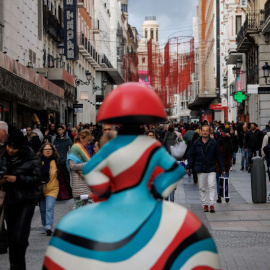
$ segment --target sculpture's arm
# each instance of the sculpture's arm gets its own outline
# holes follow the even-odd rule
[[[178,181],[186,174],[185,170],[183,166],[178,164],[174,158],[163,148],[161,148],[155,153],[156,157],[154,157],[157,161],[157,166],[158,166],[164,169],[164,172],[158,175],[154,180],[152,186],[152,191],[155,196],[155,197],[164,198],[168,197],[169,194],[174,190],[176,186]]]

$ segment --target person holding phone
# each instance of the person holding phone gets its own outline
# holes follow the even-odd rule
[[[0,160],[0,170],[5,172],[0,181],[0,185],[4,185],[4,190],[6,191],[6,195],[4,205],[6,213],[6,217],[8,237],[10,269],[15,270],[25,270],[26,268],[25,255],[28,244],[29,246],[28,239],[30,234],[31,222],[37,202],[42,198],[42,184],[40,174],[40,167],[34,151],[30,147],[25,145],[25,139],[23,134],[20,130],[16,129],[8,137],[6,145],[6,151]]]

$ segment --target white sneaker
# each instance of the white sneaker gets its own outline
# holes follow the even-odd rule
[[[234,168],[230,167],[230,171],[234,170],[232,169]]]

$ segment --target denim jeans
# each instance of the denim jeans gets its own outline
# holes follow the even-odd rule
[[[223,175],[219,172],[216,172],[216,177],[217,191],[217,196],[220,197],[219,190],[219,178],[222,177],[220,176],[229,177],[229,172],[226,172],[225,175]]]
[[[40,200],[40,209],[41,219],[43,227],[45,230],[50,229],[52,230],[54,218],[54,207],[56,199],[57,198],[55,198],[51,196],[45,196],[45,200],[44,198],[41,202]]]
[[[241,160],[241,167],[249,168],[247,167],[249,167],[248,152],[248,150],[246,153],[244,146],[241,148],[241,155],[242,153]]]

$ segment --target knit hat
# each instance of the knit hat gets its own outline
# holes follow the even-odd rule
[[[17,149],[23,148],[21,147],[25,145],[25,138],[23,134],[19,129],[16,129],[10,133],[7,140],[7,145],[12,146]]]

